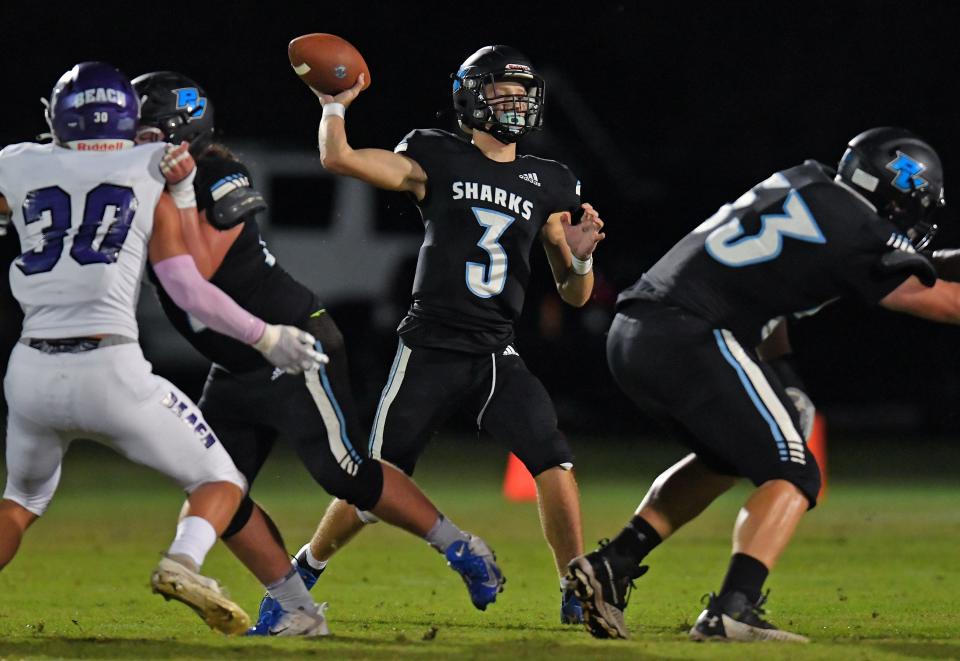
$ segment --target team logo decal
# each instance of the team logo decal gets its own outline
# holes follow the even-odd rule
[[[885,166],[886,168],[898,175],[891,182],[893,186],[905,192],[922,189],[928,186],[928,181],[918,175],[926,169],[926,167],[906,154],[898,150],[896,158]]]
[[[177,95],[176,109],[186,109],[191,119],[200,119],[205,113],[207,105],[207,98],[199,95],[199,90],[195,87],[173,89],[173,93]]]

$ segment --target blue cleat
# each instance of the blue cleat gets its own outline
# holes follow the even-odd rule
[[[265,593],[260,603],[257,622],[254,626],[248,629],[245,635],[250,636],[268,636],[283,616],[284,612],[277,600],[272,597],[269,593]],[[301,563],[298,556],[293,559],[292,563],[296,568],[307,589],[311,590],[324,570],[316,570],[309,566],[305,560]]]
[[[505,579],[496,563],[495,555],[481,538],[471,535],[469,539],[455,542],[448,547],[445,553],[449,566],[461,575],[468,589],[473,605],[480,610],[485,610],[487,606],[495,601],[498,593],[502,592]]]
[[[560,618],[561,624],[583,624],[583,610],[582,605],[576,594],[572,588],[562,591]]]

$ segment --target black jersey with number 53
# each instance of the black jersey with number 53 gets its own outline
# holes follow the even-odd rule
[[[521,312],[530,273],[530,248],[550,214],[562,211],[575,212],[579,206],[579,183],[567,167],[555,161],[525,155],[506,163],[490,160],[471,143],[446,131],[431,129],[411,131],[394,150],[415,160],[426,172],[428,179],[425,198],[417,203],[425,228],[425,238],[419,254],[410,310],[398,329],[406,344],[481,353],[499,349],[512,342],[514,324]]]
[[[814,160],[775,174],[720,210],[681,240],[618,299],[620,307],[634,299],[663,301],[686,309],[721,328],[732,330],[747,347],[760,341],[766,323],[783,315],[809,313],[838,298],[850,296],[875,304],[914,273],[931,285],[935,275],[932,264],[915,252],[909,241],[891,222],[879,216],[869,202],[852,189],[832,179],[832,171]]]

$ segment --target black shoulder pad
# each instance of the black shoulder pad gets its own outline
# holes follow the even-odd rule
[[[241,186],[231,190],[221,197],[213,202],[212,213],[209,209],[207,219],[214,227],[220,230],[225,230],[234,227],[256,213],[267,209],[267,205],[262,195],[255,189],[249,186]]]
[[[194,183],[197,196],[198,210],[207,212],[207,220],[216,228],[222,230],[229,229],[244,221],[246,217],[268,208],[260,192],[253,188],[249,172],[242,162],[217,156],[209,158],[201,158],[198,162],[198,174]]]
[[[926,286],[933,286],[937,279],[937,272],[934,266],[928,258],[919,253],[902,250],[893,250],[884,254],[880,260],[880,270],[883,275],[905,274],[905,276],[914,275]]]

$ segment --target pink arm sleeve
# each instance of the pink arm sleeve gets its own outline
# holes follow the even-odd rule
[[[194,316],[199,321],[213,330],[250,345],[260,339],[265,329],[265,322],[242,308],[231,298],[220,289],[203,278],[190,255],[178,255],[160,261],[153,265],[154,272],[166,292],[177,306]]]

